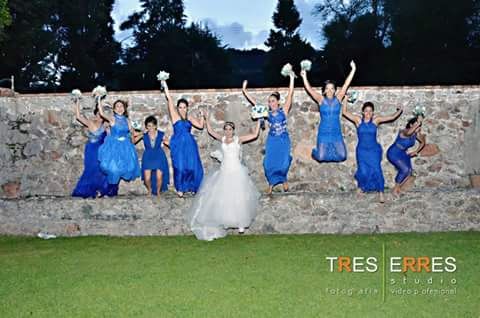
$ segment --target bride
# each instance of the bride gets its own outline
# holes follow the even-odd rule
[[[258,137],[260,128],[259,120],[254,133],[242,136],[235,136],[235,123],[226,121],[223,128],[224,132],[223,136],[212,129],[208,120],[208,114],[204,113],[208,133],[216,140],[221,140],[221,167],[203,180],[192,206],[187,215],[187,219],[192,231],[198,239],[211,241],[216,238],[226,237],[228,228],[238,228],[239,233],[243,233],[255,218],[257,205],[260,194],[248,174],[247,168],[241,162],[241,144],[254,140]]]

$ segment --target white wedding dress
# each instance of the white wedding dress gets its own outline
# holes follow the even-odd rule
[[[196,196],[191,208],[187,214],[187,220],[192,231],[199,240],[210,240],[227,236],[227,228],[236,228],[243,229],[250,226],[256,215],[256,211],[260,194],[250,177],[247,168],[241,164],[241,147],[237,136],[234,136],[233,140],[230,144],[225,143],[225,137],[222,138],[221,150],[222,154],[219,159],[221,159],[221,167],[204,179]]]

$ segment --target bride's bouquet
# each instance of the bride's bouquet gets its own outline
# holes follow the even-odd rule
[[[82,97],[82,94],[80,90],[78,89],[74,89],[73,91],[72,89],[71,95],[71,99],[75,102],[79,101]]]

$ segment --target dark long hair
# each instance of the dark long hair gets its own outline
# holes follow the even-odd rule
[[[122,103],[124,107],[124,114],[122,114],[126,117],[128,117],[128,102],[124,100],[120,99],[118,99],[113,103],[112,110],[113,111],[114,111],[115,105],[118,103]]]

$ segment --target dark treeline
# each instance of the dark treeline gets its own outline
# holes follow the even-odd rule
[[[240,87],[242,79],[248,79],[251,86],[261,87],[286,85],[286,80],[280,76],[281,66],[289,61],[299,72],[299,61],[309,58],[313,63],[311,78],[314,84],[319,85],[326,79],[340,80],[344,78],[352,58],[359,66],[354,85],[479,84],[480,70],[480,0],[459,0],[454,2],[445,0],[352,0],[348,2],[339,0],[319,0],[312,13],[318,21],[318,36],[325,40],[322,50],[316,50],[298,33],[302,20],[293,0],[279,0],[272,18],[274,25],[265,44],[269,47],[269,51],[232,49],[224,45],[219,37],[203,26],[196,24],[186,25],[183,0],[141,0],[142,10],[131,15],[120,27],[122,31],[131,31],[130,46],[123,46],[114,39],[112,12],[114,0],[74,0],[70,1],[52,0],[0,0],[0,80],[15,75],[16,90],[23,92],[66,91],[76,88],[87,91],[99,84],[106,85],[109,90],[153,89],[158,87],[156,75],[160,69],[171,73],[170,86],[174,88]]]

